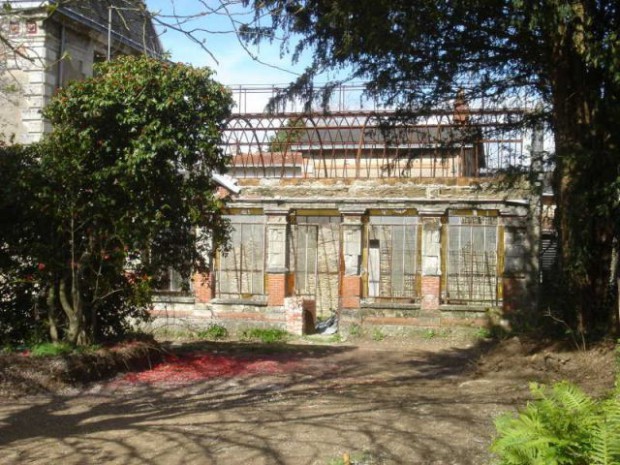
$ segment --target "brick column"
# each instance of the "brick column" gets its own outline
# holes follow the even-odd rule
[[[360,308],[360,303],[362,292],[361,259],[362,249],[362,212],[357,211],[355,212],[343,212],[343,243],[344,275],[342,276],[341,297],[341,304],[343,308]]]
[[[297,296],[293,297],[286,297],[284,300],[284,306],[286,318],[286,329],[289,333],[297,335],[312,334],[314,331],[316,319],[316,305],[314,300],[307,300]]]
[[[440,303],[441,281],[441,225],[439,219],[431,218],[425,218],[423,222],[422,258],[421,308],[424,310],[438,310]]]
[[[210,273],[198,273],[194,274],[192,279],[193,283],[193,288],[196,301],[200,303],[208,303],[213,299],[214,295],[214,290],[213,286],[214,282],[214,277],[213,273],[209,272]]]
[[[288,269],[287,250],[287,215],[288,211],[268,211],[267,214],[267,287],[267,301],[269,306],[280,306],[284,305],[284,299],[288,295],[287,282]]]

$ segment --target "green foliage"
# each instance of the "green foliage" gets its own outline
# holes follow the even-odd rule
[[[351,324],[348,329],[348,334],[353,337],[359,337],[361,336],[363,331],[361,325],[357,324]]]
[[[373,340],[378,342],[384,340],[386,336],[381,329],[377,328],[376,328],[373,330],[372,337]]]
[[[28,342],[33,334],[40,331],[41,325],[37,318],[37,298],[41,290],[38,279],[41,273],[30,252],[32,245],[31,239],[37,237],[40,230],[39,214],[33,207],[32,202],[36,187],[40,182],[36,167],[37,147],[7,146],[0,146],[0,344],[22,344]]]
[[[62,338],[72,344],[81,344],[118,335],[130,329],[130,318],[145,319],[152,290],[168,267],[174,267],[186,281],[192,272],[204,270],[209,239],[216,245],[226,239],[227,226],[221,215],[222,203],[213,196],[215,185],[211,173],[225,170],[227,161],[219,145],[222,125],[230,110],[232,102],[228,91],[211,79],[211,71],[147,58],[123,57],[116,61],[99,64],[94,78],[72,83],[59,91],[44,112],[53,127],[52,134],[30,149],[37,155],[24,158],[27,170],[16,165],[15,171],[27,194],[18,197],[16,187],[10,187],[11,203],[5,207],[20,211],[13,228],[22,233],[20,238],[1,227],[0,244],[8,243],[11,250],[1,255],[15,257],[6,267],[15,276],[10,279],[8,292],[14,302],[25,296],[18,306],[28,321],[45,321],[53,340]],[[18,284],[32,282],[30,290],[20,291]]]
[[[284,126],[285,127],[280,128],[272,138],[269,144],[269,152],[290,152],[290,146],[299,141],[300,138],[306,130],[304,119],[297,119],[295,120],[288,120]]]
[[[223,326],[216,324],[212,324],[205,330],[200,330],[195,333],[198,338],[205,339],[214,341],[228,338],[228,330]]]
[[[268,344],[284,342],[290,337],[289,333],[284,330],[271,328],[272,329],[250,328],[252,329],[247,329],[242,332],[241,337],[242,340],[251,341],[259,341],[263,343]]]
[[[592,399],[575,386],[567,382],[555,384],[552,389],[532,383],[531,389],[535,399],[516,415],[506,414],[499,417],[495,422],[498,435],[492,446],[492,450],[499,458],[498,465],[610,465],[620,463],[620,392],[617,387],[611,398],[598,401]]]
[[[72,353],[74,351],[74,347],[70,344],[60,342],[62,343],[44,343],[33,346],[31,350],[31,355],[35,357],[46,357],[64,355]]]

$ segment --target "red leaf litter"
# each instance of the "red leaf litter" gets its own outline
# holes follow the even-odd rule
[[[127,373],[121,378],[120,382],[152,384],[168,383],[173,384],[183,384],[216,378],[247,376],[255,374],[278,374],[290,372],[296,368],[298,363],[285,360],[278,360],[273,357],[268,358],[259,356],[253,357],[202,353],[193,353],[181,355],[170,355],[165,357],[163,362],[150,370],[137,373]]]

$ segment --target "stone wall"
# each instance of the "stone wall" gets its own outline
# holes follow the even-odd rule
[[[233,321],[248,325],[265,324],[263,317],[281,309],[285,315],[270,320],[270,324],[287,327],[286,302],[303,298],[305,305],[312,305],[320,316],[328,317],[320,292],[298,295],[300,274],[296,270],[301,239],[296,236],[298,228],[314,224],[319,231],[325,223],[338,244],[317,233],[317,260],[331,263],[336,272],[329,276],[336,280],[331,290],[336,294],[334,311],[340,313],[343,327],[353,324],[399,327],[429,327],[478,326],[487,324],[490,309],[515,313],[523,306],[532,305],[537,279],[536,259],[530,255],[531,244],[539,239],[531,236],[530,223],[536,220],[531,208],[532,202],[526,184],[510,190],[498,190],[492,180],[445,179],[423,180],[325,180],[242,180],[243,192],[229,203],[232,213],[259,212],[267,216],[266,225],[267,249],[265,278],[267,293],[264,301],[244,301],[244,312],[230,312],[240,303],[220,300],[216,292],[203,308],[213,321]],[[495,225],[490,238],[498,242],[486,248],[497,255],[492,257],[497,271],[493,276],[493,300],[449,303],[446,296],[447,282],[446,270],[449,227],[457,217],[482,218],[465,224]],[[408,286],[414,286],[415,292],[393,298],[383,295],[372,296],[369,286],[369,224],[388,225],[395,220],[402,228],[415,228],[416,233],[409,236],[408,247],[415,247],[415,253],[408,252],[407,260],[416,260],[417,271]],[[388,233],[373,240],[394,240],[403,234],[392,237]],[[402,253],[400,248],[381,252],[383,259],[391,253]],[[328,279],[317,265],[317,280]],[[389,273],[390,264],[382,263],[380,273]],[[490,278],[482,275],[472,277],[471,282]],[[390,289],[384,282],[381,289]],[[297,315],[297,324],[304,319]]]

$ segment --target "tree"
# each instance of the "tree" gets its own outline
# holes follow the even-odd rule
[[[52,339],[63,337],[72,344],[85,344],[121,328],[125,315],[141,315],[149,301],[150,291],[163,270],[171,266],[187,279],[193,271],[204,269],[207,242],[218,243],[225,238],[227,227],[220,214],[222,203],[212,195],[216,186],[211,173],[224,170],[227,160],[219,146],[222,125],[232,106],[231,96],[225,88],[211,79],[211,71],[147,58],[124,57],[98,66],[94,77],[81,82],[75,82],[60,90],[44,113],[53,126],[53,132],[37,146],[39,155],[36,164],[40,181],[29,201],[38,215],[38,227],[31,231],[28,250],[22,250],[21,263],[34,263],[39,290],[38,302],[47,318]]]
[[[347,77],[367,80],[367,93],[410,114],[440,105],[453,98],[457,89],[462,89],[469,100],[481,99],[512,103],[516,97],[533,96],[543,101],[543,109],[524,118],[523,124],[546,122],[553,131],[555,139],[555,192],[558,206],[557,224],[560,240],[559,274],[564,298],[559,304],[572,311],[565,316],[583,331],[591,331],[608,323],[613,313],[610,296],[614,281],[613,264],[620,223],[618,177],[620,166],[619,140],[620,134],[620,5],[612,0],[460,0],[440,1],[378,0],[362,3],[349,0],[245,0],[255,11],[255,22],[241,29],[247,41],[283,39],[283,53],[292,48],[294,61],[305,50],[313,50],[313,61],[302,76],[280,98],[307,95],[315,77],[326,70],[351,70]]]
[[[291,145],[297,143],[306,131],[305,121],[301,118],[297,119],[289,119],[275,134],[270,141],[268,150],[271,152],[291,152]]]
[[[38,271],[36,265],[28,254],[32,243],[31,239],[36,236],[40,225],[37,214],[33,209],[34,190],[41,182],[37,168],[37,147],[0,146],[0,346],[22,340],[26,335],[33,336],[39,329],[39,320],[36,315],[33,296],[39,291],[34,278]]]

